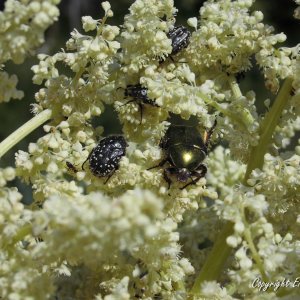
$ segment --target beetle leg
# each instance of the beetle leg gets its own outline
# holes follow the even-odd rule
[[[111,172],[105,181],[104,184],[106,184],[110,178],[111,178],[114,173],[115,173],[116,169],[114,170],[112,171],[114,172]]]
[[[169,140],[169,138],[168,138],[164,136],[164,137],[161,138],[159,145],[160,148],[165,149],[167,148],[167,144]]]
[[[168,160],[168,158],[166,158],[162,160],[159,164],[149,168],[146,170],[149,170],[159,167],[163,166]]]
[[[206,147],[208,147],[208,146],[211,136],[212,135],[215,128],[217,124],[217,120],[215,118],[215,121],[213,125],[210,129],[205,131],[204,137],[203,139]]]
[[[142,124],[143,110],[143,104],[142,103],[138,103],[140,110],[140,124]]]
[[[118,106],[121,107],[133,102],[136,102],[136,99],[133,99],[128,101],[124,104],[120,105]]]
[[[168,189],[169,191],[172,182],[168,175],[173,172],[170,170],[174,168],[166,168],[165,170],[164,168],[163,175],[163,176],[168,185]]]
[[[199,176],[195,179],[193,179],[188,183],[179,189],[182,190],[184,189],[188,186],[194,184],[196,184],[203,176],[202,177],[199,173],[198,175],[195,176]]]
[[[169,57],[170,59],[174,64],[177,63],[188,63],[185,61],[181,62],[179,61],[175,61],[173,57],[174,56],[169,55],[165,60],[161,60],[160,59],[159,64],[161,64],[167,60]]]
[[[160,65],[167,61],[167,59],[169,59],[174,63],[176,63],[174,59],[170,54],[169,56],[168,56],[164,59],[160,59],[159,61],[159,65]]]
[[[93,151],[91,151],[88,156],[87,158],[83,163],[81,167],[84,172],[84,164],[88,161],[91,156]]]
[[[207,172],[207,168],[205,164],[201,164],[201,166],[200,164],[197,170],[196,168],[196,170],[192,172],[192,176],[194,176],[197,178],[195,179],[191,178],[191,181],[179,189],[182,190],[188,186],[192,184],[196,184],[200,179],[204,177]]]
[[[201,176],[200,178],[205,176],[207,172],[207,166],[204,164],[200,164],[198,168],[195,171],[194,170],[192,175],[195,176],[199,175]]]

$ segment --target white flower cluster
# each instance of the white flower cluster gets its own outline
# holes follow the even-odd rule
[[[74,132],[70,134],[70,125],[66,122],[62,122],[56,127],[45,125],[44,129],[47,133],[35,143],[31,143],[29,146],[29,152],[19,151],[16,155],[16,163],[18,175],[22,177],[27,182],[32,182],[34,190],[34,197],[37,202],[42,202],[46,198],[53,194],[60,193],[64,193],[75,196],[82,192],[82,188],[73,181],[62,180],[63,174],[69,170],[66,167],[66,160],[76,161],[80,160],[82,156],[87,156],[88,152],[84,149],[78,140],[77,141],[79,135],[84,141],[88,140],[88,136],[91,135],[89,126],[85,129],[84,134],[79,131],[74,136]],[[78,173],[77,175],[79,179],[82,174]],[[80,128],[84,130],[84,126]],[[93,143],[92,138],[90,142]]]
[[[130,14],[125,17],[124,27],[125,29],[121,35],[123,39],[122,44],[123,53],[120,61],[126,65],[123,69],[126,74],[136,73],[148,65],[152,65],[161,58],[166,57],[168,53],[171,53],[172,49],[170,40],[167,38],[166,34],[174,22],[174,15],[176,11],[172,0],[159,1],[153,0],[148,1],[138,0],[130,7]],[[161,20],[166,17],[166,21]]]
[[[192,46],[188,50],[189,63],[199,71],[212,70],[223,70],[230,74],[236,74],[247,70],[251,68],[251,58],[254,54],[259,65],[263,70],[266,81],[266,85],[271,91],[277,92],[279,85],[279,79],[285,78],[291,74],[291,62],[289,49],[285,48],[277,49],[274,45],[285,41],[286,37],[283,33],[272,35],[273,27],[262,24],[263,15],[260,11],[256,11],[249,15],[249,8],[253,5],[253,0],[236,1],[222,0],[214,3],[207,1],[201,9],[199,27],[192,36]]]
[[[298,78],[300,71],[299,66],[300,60],[298,58],[296,63],[294,65],[294,73],[296,78],[293,82],[293,90],[290,96],[289,103],[283,113],[276,129],[276,133],[274,137],[274,142],[278,148],[284,148],[288,146],[291,142],[293,137],[294,137],[296,132],[300,129],[300,120],[299,116],[300,112],[300,93],[299,95],[300,87],[300,82]],[[295,46],[294,53],[300,53],[300,48]]]
[[[33,254],[27,247],[30,242],[22,239],[27,235],[31,233],[31,220],[32,210],[24,210],[24,206],[21,202],[22,196],[15,188],[11,188],[5,187],[6,183],[14,179],[15,175],[14,169],[9,167],[5,169],[0,169],[0,229],[1,233],[0,240],[0,275],[1,273],[0,294],[1,298],[6,299],[24,299],[34,297],[41,299],[46,295],[51,295],[53,292],[52,284],[49,280],[49,275],[42,271],[40,267],[40,263],[35,259]],[[35,240],[31,236],[31,242]],[[19,267],[21,263],[22,268]]]
[[[256,55],[257,62],[263,69],[266,80],[265,83],[267,88],[274,93],[278,92],[279,86],[279,80],[289,77],[294,75],[294,69],[298,64],[299,48],[298,46],[293,48],[289,48],[283,47],[278,49],[274,48],[274,47],[260,50]],[[284,34],[282,34],[274,37],[269,43],[274,44],[285,41],[286,38]]]
[[[163,201],[152,193],[136,189],[126,193],[112,201],[112,199],[99,193],[92,193],[86,196],[70,197],[52,196],[43,204],[43,209],[30,214],[32,225],[33,235],[39,238],[39,243],[34,243],[26,238],[24,243],[28,244],[24,250],[25,254],[30,255],[42,264],[45,273],[58,273],[62,276],[56,280],[57,292],[58,297],[66,292],[65,287],[66,276],[74,276],[73,272],[85,272],[87,277],[100,284],[100,290],[104,292],[113,291],[124,281],[128,284],[129,278],[123,279],[130,275],[130,288],[134,288],[142,294],[160,294],[168,296],[172,291],[172,286],[181,282],[185,276],[193,273],[193,268],[185,258],[179,258],[180,250],[178,233],[176,232],[177,224],[162,212]],[[95,290],[86,285],[85,287],[78,287],[76,280],[68,281],[69,296],[84,299],[91,299],[95,294]],[[1,292],[3,297],[11,296],[9,291],[17,284],[16,279],[10,279],[11,286]],[[29,212],[21,204],[19,213],[25,214]],[[31,269],[25,269],[23,273],[30,277]],[[106,274],[110,276],[101,277],[100,274]],[[129,286],[123,292],[128,293]],[[41,283],[46,279],[40,277]],[[41,286],[37,280],[36,285]],[[27,295],[24,290],[22,295]],[[8,232],[12,236],[13,232]],[[7,268],[12,270],[12,266]],[[37,271],[35,276],[39,276]]]
[[[219,284],[215,282],[207,281],[203,283],[201,287],[201,299],[220,299],[229,300],[238,299],[233,297],[232,297],[228,294],[227,290],[221,287],[220,284]]]
[[[294,12],[294,16],[296,19],[300,19],[300,2],[299,0],[295,0],[296,4],[298,4],[299,6],[296,8]]]
[[[191,42],[192,46],[188,48],[187,55],[192,66],[199,71],[213,68],[218,70],[222,69],[231,74],[238,73],[251,68],[250,57],[258,51],[262,42],[269,33],[266,26],[262,23],[263,16],[261,12],[254,12],[249,16],[249,9],[252,5],[254,1],[250,0],[240,1],[221,0],[216,2],[207,1],[200,9],[200,19],[198,23],[198,29],[193,33]]]
[[[30,1],[25,1],[7,0],[5,3],[5,8],[3,12],[0,12],[1,27],[0,50],[1,63],[11,60],[18,64],[23,62],[28,52],[36,48],[44,42],[44,32],[57,18],[59,14],[59,9],[55,6],[59,4],[60,0],[48,0],[44,1],[40,0]]]
[[[280,157],[276,157],[266,154],[265,157],[265,163],[262,170],[257,169],[253,171],[251,177],[248,181],[255,189],[258,193],[263,193],[268,201],[269,203],[269,211],[268,213],[272,219],[273,224],[275,224],[280,228],[283,221],[288,226],[293,226],[297,219],[298,215],[300,215],[299,203],[300,183],[300,170],[299,166],[300,162],[300,156],[295,154],[288,158],[284,159]]]
[[[282,280],[282,277],[295,273],[293,259],[299,260],[299,251],[296,250],[299,236],[296,229],[294,240],[290,233],[282,237],[279,233],[282,229],[283,222],[290,228],[294,225],[299,214],[298,202],[299,186],[299,157],[296,155],[286,161],[266,155],[266,163],[262,171],[256,170],[252,173],[252,177],[247,181],[254,187],[245,187],[237,184],[243,175],[243,166],[231,160],[228,152],[219,147],[210,156],[210,168],[211,174],[208,178],[208,182],[214,183],[218,190],[220,198],[213,207],[223,219],[231,220],[233,224],[233,234],[227,237],[227,242],[232,248],[236,248],[234,268],[228,274],[236,284],[234,292],[252,295],[258,291],[253,290],[250,283],[260,276],[262,270],[271,281]],[[285,275],[278,273],[278,269],[285,263]],[[286,206],[283,212],[282,206]],[[252,252],[252,258],[248,256]]]
[[[209,155],[209,167],[210,171],[207,177],[208,183],[216,188],[218,192],[220,197],[224,197],[230,194],[235,186],[237,182],[241,182],[245,172],[245,166],[237,161],[232,160],[232,155],[229,150],[219,146]]]
[[[23,0],[19,1],[15,0],[6,0],[4,11],[0,11],[0,67],[3,68],[3,64],[11,59],[15,64],[19,64],[23,62],[30,52],[31,53],[44,42],[44,32],[53,22],[57,20],[59,13],[57,6],[61,0]],[[12,99],[19,99],[23,97],[23,92],[16,89],[16,85],[18,81],[16,75],[9,76],[7,72],[1,71],[0,74],[0,102],[6,102]]]
[[[30,143],[28,150],[16,153],[16,170],[9,168],[0,170],[1,229],[0,272],[0,298],[13,300],[54,298],[63,299],[179,299],[259,299],[276,297],[275,293],[259,293],[249,285],[258,275],[273,281],[286,276],[291,278],[300,270],[293,262],[299,259],[299,233],[293,226],[300,218],[298,197],[300,190],[299,155],[279,154],[266,154],[263,167],[252,172],[250,177],[245,176],[246,169],[259,159],[252,154],[263,142],[264,128],[275,127],[270,144],[282,147],[289,143],[299,125],[300,68],[298,47],[277,49],[275,45],[286,37],[282,34],[272,34],[273,29],[262,23],[262,12],[249,13],[253,0],[229,0],[207,1],[200,11],[200,20],[192,18],[187,21],[194,30],[186,48],[172,56],[172,40],[168,38],[170,30],[174,29],[176,8],[171,0],[138,0],[133,3],[122,26],[112,26],[107,23],[113,15],[109,2],[103,2],[104,17],[96,20],[89,16],[82,17],[84,34],[74,29],[64,49],[53,55],[39,55],[39,64],[32,67],[35,83],[44,85],[36,95],[35,113],[51,111],[51,120],[44,128],[45,134],[34,143]],[[169,190],[163,166],[153,168],[163,161],[166,151],[160,147],[160,142],[175,117],[183,122],[191,117],[195,120],[195,127],[204,137],[217,120],[217,125],[210,142],[222,141],[222,146],[211,149],[204,161],[208,170],[206,177],[184,188],[175,175]],[[260,117],[256,110],[256,95],[252,90],[242,95],[236,78],[239,72],[250,70],[252,56],[256,56],[270,90],[278,90],[279,79],[292,78],[293,93],[289,89],[284,114],[277,125],[261,126],[268,116]],[[107,105],[116,109],[128,147],[110,179],[95,176],[90,167],[89,155],[105,133],[106,128],[91,126],[95,117],[102,117]],[[233,251],[219,282],[208,279],[198,285],[199,293],[194,293],[196,278],[206,264],[212,245],[226,222],[232,225],[231,233],[224,237],[224,247]],[[40,20],[41,28],[56,18],[54,1],[29,1],[34,13],[31,20]],[[16,175],[33,187],[33,203],[29,206],[23,206],[21,194],[14,188],[9,187]],[[149,102],[130,98],[128,87],[141,85],[146,89]],[[11,86],[15,86],[15,77],[5,77]],[[41,41],[41,31],[36,31],[35,41]],[[61,72],[61,62],[68,70],[67,75]],[[220,257],[216,255],[210,263],[218,262]]]
[[[11,167],[7,167],[9,168],[1,169],[0,170],[0,187],[5,187],[8,181],[12,181],[15,177],[15,169]]]
[[[11,75],[11,76],[6,72],[0,72],[0,103],[3,102],[7,102],[11,99],[19,99],[23,98],[24,94],[23,92],[16,89],[16,86],[18,82],[18,79],[16,75]]]

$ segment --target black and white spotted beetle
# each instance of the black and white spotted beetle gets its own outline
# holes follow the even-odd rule
[[[110,136],[102,139],[98,144],[92,151],[85,162],[83,163],[82,168],[87,160],[89,161],[89,167],[92,174],[98,177],[108,177],[105,182],[106,183],[109,179],[119,167],[119,162],[126,153],[126,147],[128,146],[123,136],[118,135],[116,136]]]
[[[140,123],[142,123],[143,109],[144,104],[159,107],[155,102],[156,101],[149,98],[147,93],[148,91],[146,87],[142,87],[141,83],[136,85],[128,85],[126,88],[124,93],[125,97],[132,97],[132,99],[126,102],[124,105],[126,105],[133,102],[137,103],[140,109]]]
[[[189,41],[191,34],[186,27],[182,26],[176,26],[168,32],[167,35],[168,38],[171,39],[172,47],[172,51],[170,55],[171,56],[176,54],[189,45]]]

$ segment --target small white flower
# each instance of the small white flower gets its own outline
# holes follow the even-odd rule
[[[197,27],[198,21],[196,17],[192,17],[194,18],[190,18],[187,20],[187,24],[192,27],[196,29],[197,29]]]
[[[18,79],[16,75],[11,75],[9,78],[9,74],[5,72],[0,72],[0,103],[3,102],[7,102],[11,99],[19,99],[23,98],[24,94],[23,92],[16,89],[17,83],[18,83]]]
[[[109,2],[107,1],[103,2],[102,1],[101,5],[103,9],[105,12],[106,14],[111,8],[111,6]]]
[[[98,23],[96,19],[95,21],[92,17],[88,16],[83,16],[85,17],[82,17],[83,28],[86,32],[91,31],[96,29]]]

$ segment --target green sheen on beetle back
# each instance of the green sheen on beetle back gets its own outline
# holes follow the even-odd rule
[[[194,170],[195,169],[199,166],[199,162],[201,162],[205,159],[206,155],[204,151],[196,145],[191,146],[187,144],[182,143],[177,145],[170,146],[169,150],[169,154],[171,159],[176,167],[181,168],[185,168],[190,170]]]
[[[192,126],[180,125],[171,125],[166,132],[164,145],[161,146],[164,147],[169,147],[173,145],[188,145],[202,149],[206,148],[205,144],[199,132],[196,127]]]

